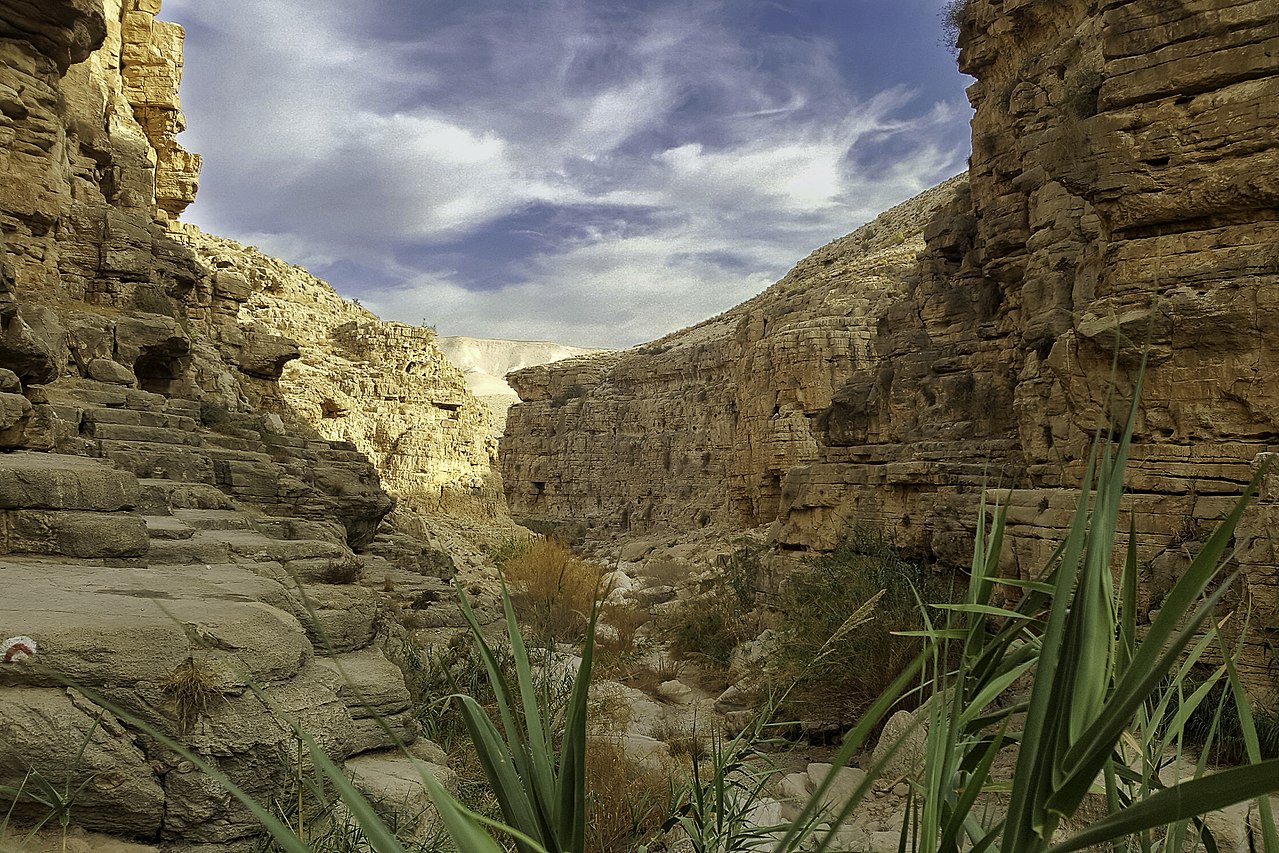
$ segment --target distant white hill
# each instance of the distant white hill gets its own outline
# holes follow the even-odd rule
[[[506,412],[510,405],[518,401],[518,396],[505,380],[506,374],[512,371],[586,354],[608,351],[601,349],[569,346],[549,341],[524,341],[493,339],[480,339],[462,336],[437,337],[436,342],[446,357],[464,372],[468,388],[489,406],[493,413],[495,433],[500,434],[505,426]]]

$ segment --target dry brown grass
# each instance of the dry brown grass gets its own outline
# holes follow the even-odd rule
[[[512,589],[512,601],[523,625],[537,637],[563,642],[574,642],[582,639],[593,606],[600,589],[601,569],[574,555],[563,542],[550,538],[529,541],[505,558],[502,567],[506,578]]]
[[[615,738],[596,737],[589,739],[586,755],[586,779],[588,804],[586,850],[590,853],[613,853],[633,849],[659,835],[668,810],[670,784],[666,773],[645,766],[627,757],[620,743]]]

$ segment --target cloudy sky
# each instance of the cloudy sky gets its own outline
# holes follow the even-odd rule
[[[608,346],[633,345],[714,315],[764,289],[808,252],[963,168],[969,145],[966,85],[941,34],[940,0],[224,0],[166,0],[163,16],[188,28],[183,101],[190,128],[181,141],[205,157],[199,198],[183,218],[310,269],[387,319],[435,324],[441,333]]]

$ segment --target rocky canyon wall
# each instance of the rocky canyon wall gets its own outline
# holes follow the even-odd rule
[[[460,377],[415,330],[377,322],[296,269],[179,227],[174,219],[195,193],[199,160],[176,145],[182,30],[155,19],[157,0],[0,0],[0,576],[0,638],[26,637],[0,661],[0,787],[9,792],[38,780],[74,795],[74,824],[184,849],[246,849],[262,826],[225,788],[155,736],[177,740],[265,804],[279,800],[298,777],[296,727],[302,727],[376,801],[430,827],[418,771],[447,776],[440,753],[416,742],[416,716],[403,677],[378,642],[427,623],[431,603],[451,596],[452,558],[384,522],[394,503],[369,458],[350,443],[367,433],[321,433],[302,424],[314,388],[365,421],[420,422],[428,436],[458,434],[481,405],[465,398]],[[470,488],[480,461],[449,470],[404,431],[390,436],[380,460],[411,501],[418,485],[439,504],[447,482]],[[14,827],[49,817],[36,798],[0,799],[5,824]],[[486,430],[476,414],[477,443],[452,447],[469,459],[487,460]],[[288,317],[304,297],[312,298],[309,321]],[[405,360],[405,380],[390,375]],[[413,758],[391,747],[412,744]]]
[[[565,360],[512,373],[507,379],[524,401],[510,410],[500,453],[512,514],[530,521],[614,530],[688,529],[713,524],[752,527],[776,518],[786,471],[814,459],[817,448],[809,422],[829,405],[833,394],[857,369],[867,365],[877,319],[908,287],[923,225],[963,187],[954,180],[884,214],[872,223],[814,252],[774,286],[752,300],[702,324],[630,350]]]
[[[1272,3],[1236,0],[969,0],[962,15],[960,67],[973,76],[973,151],[967,176],[907,229],[924,235],[888,264],[860,252],[843,264],[887,271],[888,286],[866,304],[852,358],[844,341],[818,334],[811,350],[779,349],[775,360],[760,360],[749,347],[692,345],[697,329],[607,360],[584,360],[514,377],[525,403],[513,410],[503,460],[513,513],[611,526],[773,523],[774,541],[789,551],[828,550],[853,524],[873,525],[909,551],[949,565],[967,561],[982,487],[1014,487],[1004,569],[1013,574],[1035,571],[1064,530],[1093,434],[1122,422],[1143,352],[1149,354],[1130,475],[1129,504],[1142,542],[1143,601],[1152,612],[1208,531],[1279,442],[1279,386],[1273,378],[1279,286],[1279,135],[1279,18]],[[1249,663],[1255,690],[1271,693],[1276,603],[1276,505],[1269,493],[1250,511],[1236,544],[1258,636]],[[770,346],[770,305],[813,303],[805,328],[827,328],[841,313],[820,306],[866,298],[857,278],[806,277],[817,254],[768,293],[785,292],[787,280],[804,293],[783,304],[766,295],[703,327],[709,333],[733,317],[734,340]],[[636,427],[634,436],[608,433],[601,407]],[[616,499],[620,471],[643,485]],[[790,373],[797,365],[829,365],[844,369]],[[705,454],[691,459],[677,452],[688,444]]]

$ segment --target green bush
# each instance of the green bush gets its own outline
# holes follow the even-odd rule
[[[790,689],[780,709],[783,715],[832,727],[848,728],[920,652],[922,638],[899,636],[893,632],[916,631],[924,627],[918,603],[938,604],[952,600],[951,582],[918,562],[907,560],[876,532],[858,528],[850,532],[832,553],[811,560],[784,581],[777,605],[780,640],[766,676],[774,694]],[[847,624],[853,613],[878,595],[871,618]],[[831,678],[831,672],[843,673],[839,678]],[[813,666],[820,655],[821,666]]]
[[[743,539],[733,552],[720,559],[700,592],[679,602],[663,621],[673,654],[682,659],[694,658],[716,667],[727,668],[734,648],[740,643],[758,634],[760,623],[756,608],[763,571],[761,559],[765,547],[761,544]]]

